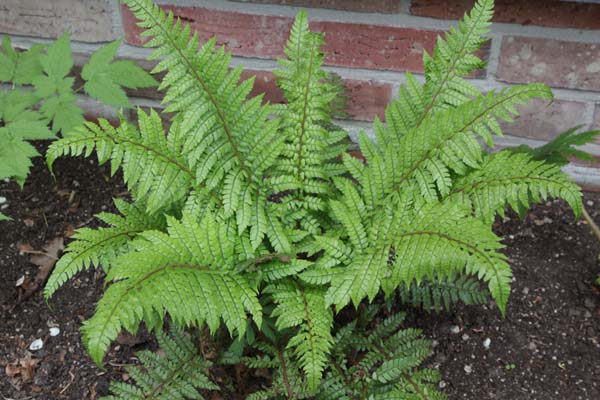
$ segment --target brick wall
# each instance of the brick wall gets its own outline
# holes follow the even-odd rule
[[[326,33],[327,68],[343,77],[350,98],[349,119],[341,122],[354,136],[360,129],[370,132],[370,121],[377,115],[382,118],[386,103],[394,97],[404,78],[404,72],[422,73],[421,59],[423,50],[431,51],[437,35],[450,27],[473,4],[472,0],[159,0],[157,2],[189,23],[203,40],[216,34],[219,42],[233,53],[233,63],[246,66],[245,77],[257,75],[255,93],[266,92],[266,98],[275,103],[282,101],[282,95],[275,85],[272,70],[276,65],[275,58],[280,57],[291,24],[298,7],[307,7],[312,28]],[[501,146],[520,144],[540,145],[563,130],[576,125],[600,129],[600,1],[518,0],[496,0],[496,11],[490,44],[480,53],[489,66],[472,77],[474,83],[485,90],[534,81],[546,83],[555,89],[556,100],[552,104],[533,102],[522,109],[523,114],[515,123],[505,127],[506,137],[499,140]],[[24,47],[56,36],[67,28],[72,32],[78,59],[81,63],[100,43],[123,36],[126,43],[119,56],[142,61],[150,51],[141,47],[143,40],[132,16],[126,8],[120,8],[116,0],[55,0],[48,2],[33,0],[3,0],[0,4],[0,32],[10,33],[15,43]],[[600,187],[600,164],[571,164],[568,169],[582,184]],[[159,106],[161,94],[149,91],[130,92],[136,105]],[[600,157],[600,142],[587,146],[587,150]],[[94,102],[81,98],[95,113]]]

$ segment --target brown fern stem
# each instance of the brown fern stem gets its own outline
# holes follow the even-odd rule
[[[589,214],[586,209],[582,204],[582,214],[584,218],[588,224],[592,232],[599,242],[600,242],[600,229],[598,226]]]

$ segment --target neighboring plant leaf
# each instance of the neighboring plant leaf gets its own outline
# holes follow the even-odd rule
[[[9,35],[4,35],[2,41],[2,52],[0,52],[0,82],[7,82],[12,80],[15,74],[17,62],[18,57],[16,51],[12,47],[11,41]]]
[[[44,74],[33,79],[33,84],[36,89],[36,94],[39,98],[44,99],[40,110],[48,121],[52,121],[52,128],[54,132],[64,131],[63,133],[83,123],[83,111],[75,105],[76,97],[74,96],[72,87],[75,79],[67,76],[73,67],[73,62],[68,33],[64,33],[51,45],[47,47],[46,54],[41,55],[40,59]]]
[[[20,52],[14,51],[9,35],[4,35],[2,42],[2,50],[0,53],[0,82],[12,82],[20,85],[32,83],[34,79],[42,73],[42,66],[40,60],[40,55],[45,46],[41,45],[33,45],[25,51]]]
[[[532,148],[526,145],[522,145],[508,149],[519,154],[523,152],[529,153],[533,160],[543,161],[561,166],[568,164],[571,158],[575,158],[584,161],[595,161],[594,156],[582,150],[576,148],[575,146],[582,146],[586,144],[594,142],[597,137],[600,136],[600,130],[577,132],[581,127],[581,125],[572,128],[560,134],[555,138],[542,146],[536,148]]]
[[[121,40],[117,40],[106,45],[95,52],[91,57],[88,64],[83,67],[81,76],[85,80],[84,89],[87,94],[109,105],[128,107],[132,105],[122,87],[133,88],[156,87],[158,83],[148,73],[131,61],[113,61],[121,44]]]

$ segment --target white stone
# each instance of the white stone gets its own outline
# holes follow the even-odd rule
[[[483,342],[483,346],[486,350],[490,348],[491,343],[491,339],[490,338],[486,338]]]
[[[50,336],[54,337],[59,335],[60,333],[60,329],[57,327],[53,327],[49,329],[50,335]]]
[[[37,339],[33,341],[29,347],[29,350],[34,351],[35,351],[39,350],[43,348],[43,340],[41,339]]]

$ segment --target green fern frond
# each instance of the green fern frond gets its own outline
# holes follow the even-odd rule
[[[510,122],[516,111],[514,107],[534,98],[553,98],[550,89],[543,85],[531,84],[508,88],[497,93],[492,91],[455,107],[443,110],[436,114],[428,114],[422,124],[399,139],[396,144],[390,143],[385,147],[373,145],[365,136],[361,141],[361,148],[368,162],[359,181],[364,189],[365,201],[369,207],[374,207],[382,203],[387,196],[410,182],[415,182],[418,186],[420,195],[428,201],[433,201],[448,194],[452,185],[451,173],[463,175],[471,168],[477,168],[482,162],[482,150],[476,138],[481,138],[490,145],[493,143],[492,134],[501,135],[498,119]]]
[[[315,391],[319,384],[323,372],[327,365],[327,359],[332,343],[331,329],[333,325],[333,315],[331,309],[324,303],[324,289],[320,288],[301,287],[289,280],[277,283],[268,288],[277,306],[271,316],[277,317],[276,326],[280,330],[299,327],[298,331],[289,341],[288,348],[294,349],[294,353],[305,374],[309,391]]]
[[[322,383],[317,399],[324,400],[365,398],[380,399],[442,400],[446,397],[434,387],[440,378],[437,371],[429,369],[419,369],[420,364],[431,354],[430,342],[420,337],[421,331],[414,329],[400,329],[404,319],[404,314],[396,314],[380,322],[373,330],[369,331],[364,324],[354,321],[340,328],[336,334],[331,367]],[[349,360],[349,354],[354,354],[358,360]]]
[[[444,38],[438,37],[437,44],[432,57],[424,51],[423,59],[425,74],[425,85],[421,85],[412,74],[406,73],[406,81],[400,88],[397,100],[392,100],[386,111],[386,120],[387,126],[382,128],[385,132],[384,136],[399,137],[422,124],[427,116],[436,113],[442,109],[455,107],[479,95],[479,91],[470,81],[461,78],[470,74],[475,70],[484,66],[484,62],[474,54],[488,40],[482,36],[488,34],[493,12],[493,0],[479,0],[469,14],[465,14],[464,19],[460,21],[457,28],[451,28]]]
[[[165,135],[160,117],[153,109],[147,114],[139,108],[138,113],[139,130],[123,119],[117,129],[106,120],[100,119],[98,124],[86,123],[84,127],[72,131],[63,138],[51,144],[46,155],[50,169],[57,157],[68,155],[75,156],[83,155],[88,156],[95,150],[100,165],[111,160],[111,172],[114,174],[118,168],[122,168],[124,180],[136,200],[144,200],[147,204],[147,212],[152,214],[165,209],[184,198],[190,189],[196,187],[194,174],[182,154],[182,135],[180,123],[172,124],[168,135]]]
[[[252,368],[270,368],[273,372],[271,383],[267,388],[248,394],[246,400],[258,400],[279,399],[283,398],[292,399],[304,399],[312,397],[311,390],[309,390],[304,377],[299,366],[295,361],[292,352],[288,349],[263,342],[258,342],[252,346],[261,351],[260,355],[231,360],[231,363],[237,362],[241,362]]]
[[[487,155],[481,167],[462,177],[457,181],[446,201],[461,201],[472,205],[476,216],[489,223],[493,222],[497,213],[503,214],[507,204],[517,211],[529,208],[531,203],[543,201],[550,197],[561,198],[567,201],[577,216],[581,214],[581,193],[579,187],[555,165],[533,160],[528,154],[516,154],[508,150],[493,154]]]
[[[200,225],[192,217],[185,215],[181,221],[168,217],[168,233],[148,231],[139,235],[146,240],[138,240],[133,243],[134,250],[116,258],[106,280],[115,280],[98,304],[95,315],[85,323],[83,329],[84,342],[93,359],[99,364],[106,349],[122,328],[134,333],[143,319],[151,329],[161,325],[164,312],[168,312],[173,322],[179,326],[207,324],[213,333],[218,328],[222,320],[231,333],[244,334],[247,319],[246,310],[250,313],[257,325],[261,325],[262,313],[255,291],[245,279],[228,266],[235,261],[230,228],[215,221],[212,215],[208,214]]]
[[[230,69],[230,54],[215,46],[216,41],[212,39],[200,47],[197,34],[190,35],[190,25],[184,25],[170,13],[166,13],[150,0],[126,0],[125,2],[140,21],[138,25],[146,30],[141,34],[152,39],[145,46],[157,48],[150,58],[161,59],[152,73],[167,72],[160,86],[166,93],[163,102],[168,104],[165,112],[175,112],[180,120],[186,158],[197,182],[212,190],[221,190],[220,196],[229,214],[236,213],[239,233],[249,226],[253,228],[252,243],[255,248],[260,244],[267,229],[264,213],[266,195],[261,192],[263,173],[273,166],[283,147],[284,136],[278,133],[279,119],[269,119],[270,107],[261,105],[262,96],[246,99],[252,89],[254,78],[239,83],[242,71],[241,67]]]
[[[149,215],[135,205],[119,199],[114,199],[114,203],[122,216],[109,213],[101,213],[96,216],[111,227],[97,229],[83,228],[77,230],[73,236],[74,241],[67,246],[64,253],[53,269],[44,289],[44,296],[48,299],[56,290],[77,273],[85,269],[102,266],[107,271],[118,256],[130,250],[132,241],[143,231],[156,229],[161,230],[165,225],[164,217],[160,215]]]
[[[414,280],[418,284],[421,280],[443,275],[450,275],[461,270],[487,282],[492,296],[503,312],[510,291],[511,271],[502,254],[497,252],[502,246],[490,228],[471,216],[469,207],[459,206],[456,202],[421,204],[414,204],[405,197],[396,210],[386,207],[388,212],[375,219],[369,235],[370,241],[368,250],[354,259],[352,263],[338,270],[332,277],[331,286],[327,293],[327,301],[340,307],[344,306],[351,300],[356,306],[366,295],[372,300],[382,286],[388,294],[401,284],[410,284]]]
[[[450,310],[453,305],[459,302],[469,305],[480,304],[485,304],[488,300],[488,292],[482,288],[478,279],[466,275],[454,274],[447,277],[436,278],[429,280],[425,280],[418,284],[414,281],[409,285],[400,285],[396,293],[402,303],[409,304],[415,307],[438,312],[445,310]]]
[[[331,120],[331,105],[336,99],[338,92],[335,85],[330,83],[330,75],[321,68],[324,56],[320,49],[324,45],[323,34],[310,32],[305,11],[299,11],[291,30],[289,39],[284,52],[288,58],[279,60],[282,69],[274,71],[279,86],[282,90],[288,103],[278,110],[282,120],[282,128],[286,141],[279,161],[277,178],[272,181],[276,191],[292,191],[294,195],[285,197],[283,203],[291,210],[303,209],[310,212],[323,211],[327,204],[322,200],[331,190],[330,176],[339,174],[340,169],[335,167],[337,157],[345,151],[345,146],[337,144],[348,135],[344,132],[331,132],[326,128]],[[301,219],[306,216],[302,213],[295,212],[295,219]]]
[[[158,330],[157,339],[161,353],[146,350],[136,353],[142,366],[129,366],[125,369],[135,382],[135,385],[122,382],[111,382],[110,388],[112,395],[100,398],[103,400],[141,400],[152,399],[156,400],[193,399],[204,399],[198,389],[219,390],[218,386],[211,381],[208,375],[211,363],[203,359],[198,347],[180,330],[172,328],[168,334]]]
[[[444,38],[438,38],[432,58],[425,51],[423,59],[426,78],[426,83],[424,87],[425,96],[427,105],[423,114],[435,113],[438,109],[457,106],[467,101],[475,95],[479,94],[479,90],[472,83],[460,78],[484,66],[484,62],[474,54],[488,40],[483,36],[489,33],[493,12],[494,0],[479,0],[474,5],[470,13],[464,15],[463,19],[458,23],[458,28],[451,28]]]

